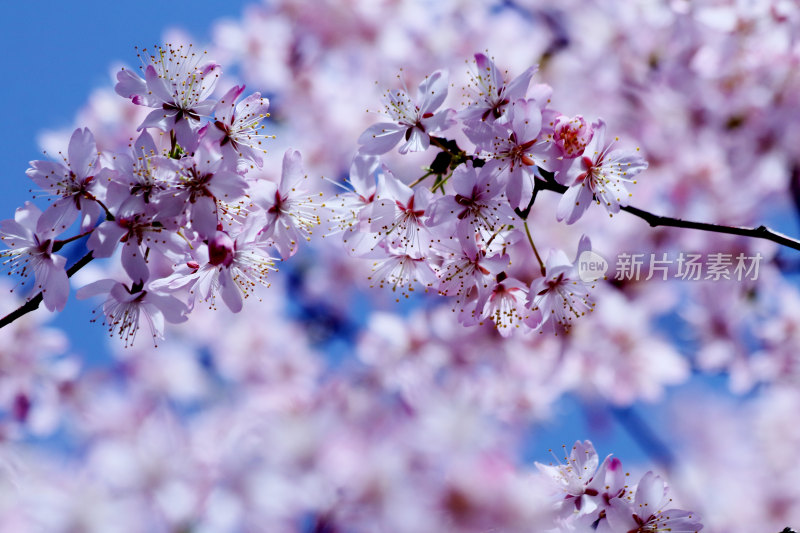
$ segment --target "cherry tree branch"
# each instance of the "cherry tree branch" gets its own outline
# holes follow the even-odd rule
[[[51,252],[54,253],[58,252],[64,246],[69,243],[87,236],[91,234],[94,230],[94,228],[90,228],[90,229],[84,232],[62,240],[56,240],[53,244]]]
[[[43,300],[43,293],[39,292],[24,304],[5,316],[0,321],[0,328],[4,327],[22,316],[37,309]],[[67,270],[67,276],[71,277],[90,262],[94,259],[91,250]]]
[[[800,251],[800,240],[796,239],[775,231],[762,224],[756,228],[736,226],[729,226],[710,223],[691,221],[655,214],[633,206],[622,206],[620,209],[644,220],[652,227],[673,227],[690,229],[764,239]],[[537,183],[542,190],[547,190],[563,194],[567,191],[568,187],[560,184],[551,179],[544,181],[538,180]]]
[[[622,206],[620,209],[644,220],[652,227],[671,227],[691,229],[763,239],[800,251],[800,240],[796,239],[775,231],[762,224],[756,228],[737,226],[730,226],[710,223],[691,221],[655,214],[633,206]],[[445,167],[451,170],[470,159],[475,166],[483,166],[484,160],[475,156],[469,155],[452,140],[431,136],[431,144],[438,147],[450,156]],[[557,182],[546,172],[542,172],[547,176],[545,180],[535,180],[532,198],[526,209],[514,209],[518,216],[525,220],[529,214],[539,190],[547,190],[561,194],[567,191],[568,187]],[[795,171],[798,184],[796,189],[800,189],[800,170]],[[443,173],[443,169],[432,168],[431,171],[436,174]]]

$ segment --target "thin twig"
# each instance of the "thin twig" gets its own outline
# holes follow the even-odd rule
[[[690,229],[764,239],[800,251],[800,241],[773,230],[763,225],[753,228],[737,226],[730,226],[701,222],[689,221],[671,217],[657,215],[633,206],[622,206],[620,209],[644,220],[652,227],[673,227]],[[564,194],[569,188],[552,180],[540,181],[542,189]]]
[[[24,315],[37,309],[43,300],[43,293],[39,292],[24,304],[1,319],[0,320],[0,328],[4,327]],[[93,255],[91,251],[80,259],[67,270],[67,276],[71,277],[82,268],[92,261]]]
[[[526,220],[523,224],[529,242],[532,248],[538,262],[540,266],[540,269],[542,276],[546,276],[546,270],[545,265],[541,258],[535,245],[529,228]]]
[[[800,251],[800,240],[796,239],[775,231],[762,224],[756,228],[736,226],[731,226],[709,223],[684,220],[672,217],[657,215],[633,206],[622,206],[620,209],[644,220],[652,227],[671,227],[691,229],[763,239]],[[568,187],[555,181],[552,176],[548,176],[545,180],[536,179],[534,183],[534,192],[527,208],[523,210],[518,208],[515,209],[516,214],[525,220],[529,214],[539,190],[547,190],[563,194],[567,191]],[[431,136],[431,144],[454,155],[459,155],[464,161],[468,159],[482,164],[486,161],[474,156],[466,156],[464,151],[452,140]],[[800,177],[800,171],[795,170],[795,174]]]
[[[530,213],[537,197],[539,191],[544,188],[540,185],[544,182],[538,179],[534,179],[534,189],[530,200],[526,208],[524,209],[515,208],[514,211],[521,219],[526,220]]]
[[[409,185],[410,189],[414,187],[423,181],[428,177],[434,174],[433,173],[432,171],[428,171],[422,176],[410,184]]]
[[[79,239],[85,237],[93,232],[95,228],[91,228],[84,232],[62,240],[56,240],[53,244],[51,252],[54,253],[59,251],[65,245],[69,243]]]

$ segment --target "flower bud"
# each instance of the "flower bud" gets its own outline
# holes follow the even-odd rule
[[[572,118],[562,115],[556,119],[554,126],[554,141],[563,156],[570,159],[580,156],[593,137],[594,132],[592,127],[580,114]]]

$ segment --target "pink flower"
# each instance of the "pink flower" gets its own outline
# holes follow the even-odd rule
[[[351,164],[348,177],[344,183],[336,182],[334,183],[344,191],[336,195],[335,199],[323,205],[330,211],[332,224],[334,233],[341,231],[348,232],[352,229],[361,230],[363,225],[368,232],[368,223],[362,218],[362,212],[373,205],[377,196],[377,187],[376,174],[379,164],[378,158],[373,156],[356,155]]]
[[[524,322],[529,318],[530,313],[526,306],[528,291],[527,287],[521,281],[507,276],[506,272],[500,272],[489,286],[479,291],[472,291],[464,297],[456,299],[455,307],[459,309],[458,319],[465,325],[484,324],[486,319],[493,321],[498,331],[503,337],[507,337]]]
[[[439,276],[439,292],[444,295],[466,295],[471,289],[484,290],[493,284],[495,278],[502,270],[510,265],[510,261],[507,255],[488,255],[486,250],[477,243],[474,230],[468,225],[459,225],[456,229],[457,244],[449,249],[441,246],[439,251],[443,256],[442,263],[438,270]]]
[[[489,240],[503,225],[512,224],[516,218],[506,198],[496,172],[490,167],[473,168],[471,161],[455,169],[449,182],[452,186],[455,194],[449,194],[435,201],[429,209],[431,227],[456,219],[458,227],[466,227],[479,234],[482,240]]]
[[[621,461],[608,455],[598,467],[599,458],[591,442],[587,440],[583,442],[576,441],[570,452],[569,457],[565,457],[566,464],[546,465],[537,462],[536,465],[539,470],[551,478],[563,494],[563,500],[558,503],[559,513],[565,518],[580,514],[582,520],[590,524],[598,519],[602,510],[606,508],[611,499],[620,497],[624,492],[625,477],[622,471]]]
[[[138,212],[145,212],[147,204],[159,204],[159,210],[163,210],[172,197],[171,189],[175,184],[179,165],[177,160],[164,156],[156,146],[152,136],[144,130],[132,144],[130,153],[116,153],[113,157],[113,169],[116,171],[108,185],[107,199],[109,206],[120,206],[121,210],[133,209]]]
[[[508,121],[507,112],[509,103],[521,98],[525,98],[532,76],[538,70],[536,66],[530,67],[508,84],[492,59],[483,54],[475,54],[476,70],[471,76],[471,87],[475,101],[459,113],[459,117],[466,122],[473,121],[480,121],[504,123]]]
[[[263,165],[262,155],[267,152],[262,145],[262,141],[275,137],[261,133],[265,126],[259,124],[261,119],[268,117],[269,100],[264,98],[257,92],[250,95],[240,102],[235,102],[246,88],[242,85],[233,87],[219,100],[214,109],[215,121],[206,128],[206,138],[215,143],[221,150],[223,157],[233,161],[240,157],[254,161],[259,168]]]
[[[193,156],[186,157],[181,160],[182,168],[177,178],[174,196],[183,201],[193,229],[204,237],[213,235],[219,222],[218,202],[232,203],[241,198],[247,189],[247,183],[243,177],[232,170],[229,164],[233,163],[210,153],[201,147]]]
[[[605,144],[605,124],[602,120],[593,126],[594,136],[585,149],[581,157],[576,160],[566,173],[566,182],[570,186],[559,202],[557,209],[557,218],[571,224],[579,219],[593,200],[602,205],[612,214],[618,212],[621,205],[626,205],[629,195],[624,183],[635,183],[633,178],[649,166],[647,162],[635,152],[626,150],[612,150],[615,141]]]
[[[255,201],[265,211],[266,222],[259,234],[261,240],[269,240],[275,245],[282,258],[286,259],[297,252],[298,241],[310,239],[312,228],[320,224],[313,197],[317,195],[309,191],[308,177],[303,169],[300,151],[288,149],[284,155],[281,178],[278,184],[271,182],[260,182],[261,188]]]
[[[98,295],[106,296],[103,306],[104,322],[111,336],[117,335],[124,341],[126,346],[132,345],[142,324],[146,323],[154,340],[163,337],[165,322],[178,323],[186,320],[187,307],[176,298],[145,287],[142,283],[135,283],[130,286],[110,279],[102,279],[85,286],[76,292],[76,298],[83,299]]]
[[[559,250],[550,252],[545,262],[545,275],[534,280],[531,284],[529,294],[529,304],[534,313],[529,324],[533,328],[538,329],[546,327],[557,333],[559,328],[569,329],[574,318],[578,318],[593,310],[594,304],[590,292],[593,285],[582,280],[577,269],[577,263],[582,253],[591,250],[591,242],[585,234],[580,240],[575,261],[570,263],[563,251]]]
[[[151,206],[145,213],[133,212],[118,212],[114,220],[105,221],[96,227],[89,238],[87,245],[96,258],[111,257],[116,249],[118,244],[122,243],[121,260],[122,265],[128,275],[137,282],[144,282],[150,278],[149,255],[157,253],[162,255],[166,252],[182,253],[186,243],[176,231],[176,224],[168,212],[163,214]]]
[[[155,108],[144,120],[139,129],[154,127],[166,132],[174,130],[179,145],[191,151],[197,146],[196,133],[201,125],[200,119],[204,116],[210,116],[216,102],[208,99],[212,94],[221,70],[218,64],[206,60],[205,53],[196,52],[191,44],[186,48],[182,45],[175,48],[168,44],[165,48],[160,47],[151,55],[143,69],[145,78],[141,78],[132,71],[124,69],[117,74],[116,92],[123,97],[128,98],[135,104]],[[141,51],[146,55],[147,49]]]
[[[399,149],[400,153],[423,151],[430,146],[430,134],[447,128],[454,122],[450,117],[452,111],[448,109],[436,111],[446,100],[448,89],[448,75],[441,71],[436,71],[420,83],[415,101],[404,91],[399,90],[389,91],[385,95],[387,102],[385,109],[392,122],[382,122],[369,127],[357,140],[361,146],[359,153],[373,155],[384,154],[396,146],[399,141],[406,140]]]
[[[432,193],[425,187],[412,189],[395,177],[384,167],[383,178],[379,183],[378,192],[378,199],[371,213],[370,226],[371,232],[380,234],[380,241],[385,241],[395,248],[405,250],[415,257],[421,257],[427,253],[434,239],[427,225],[428,216],[427,211],[433,197]]]
[[[61,232],[69,227],[76,219],[81,212],[84,216],[81,226],[84,231],[89,228],[101,211],[95,197],[101,175],[109,171],[101,168],[98,159],[98,152],[93,135],[88,128],[75,130],[70,138],[67,157],[63,163],[37,160],[30,163],[32,168],[28,169],[26,173],[32,180],[46,192],[58,197],[38,220],[37,231],[41,233],[49,231]]]
[[[393,292],[400,288],[403,295],[408,298],[410,293],[414,291],[414,284],[418,283],[424,286],[426,291],[428,287],[434,287],[438,281],[436,274],[428,263],[426,258],[405,250],[395,248],[384,243],[365,257],[375,258],[373,265],[373,274],[368,278],[373,284],[377,283],[379,287],[390,286]]]
[[[475,144],[478,150],[486,153],[494,160],[486,166],[498,169],[502,182],[506,184],[506,195],[511,206],[515,208],[527,205],[533,191],[535,179],[538,173],[538,167],[548,167],[551,157],[549,126],[543,129],[543,112],[538,103],[533,99],[513,101],[506,112],[508,122],[491,124],[480,122],[465,131],[467,135]]]
[[[275,258],[271,257],[263,250],[261,245],[252,240],[253,231],[246,229],[238,234],[234,241],[225,231],[218,230],[207,241],[207,245],[199,250],[191,259],[183,264],[169,277],[152,285],[156,287],[165,287],[170,290],[187,289],[191,295],[191,304],[198,295],[214,308],[218,294],[228,308],[235,313],[242,310],[244,298],[250,296],[258,285],[268,286],[267,276],[270,271],[275,271]]]
[[[43,213],[31,202],[26,202],[25,206],[16,210],[14,220],[5,220],[0,223],[0,238],[10,249],[0,252],[0,258],[5,258],[3,265],[9,267],[10,273],[16,273],[25,278],[33,271],[37,290],[41,291],[45,306],[51,311],[60,311],[64,309],[69,293],[69,281],[65,270],[66,258],[53,252],[54,237],[59,233],[52,229],[40,232],[37,228]]]
[[[571,118],[564,115],[559,115],[556,119],[553,126],[553,142],[558,149],[562,157],[572,159],[581,156],[584,152],[586,147],[593,137],[594,133],[593,127],[580,115]]]
[[[593,126],[580,115],[571,118],[555,112],[557,116],[551,117],[550,121],[552,125],[552,141],[548,147],[549,155],[546,170],[553,172],[557,181],[562,183],[568,180],[566,173],[572,165],[575,158],[582,156],[588,144],[594,136]]]
[[[613,499],[606,511],[606,520],[599,523],[597,531],[601,533],[632,532],[650,532],[669,531],[673,533],[696,533],[704,527],[693,512],[677,509],[663,509],[672,502],[667,496],[668,490],[664,481],[658,476],[648,471],[640,481],[635,491],[635,495],[632,501],[630,497]]]

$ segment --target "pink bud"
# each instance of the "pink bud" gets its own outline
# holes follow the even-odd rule
[[[593,137],[594,132],[592,126],[586,122],[580,114],[572,118],[562,115],[556,119],[554,126],[554,142],[564,157],[572,159],[581,155]]]

